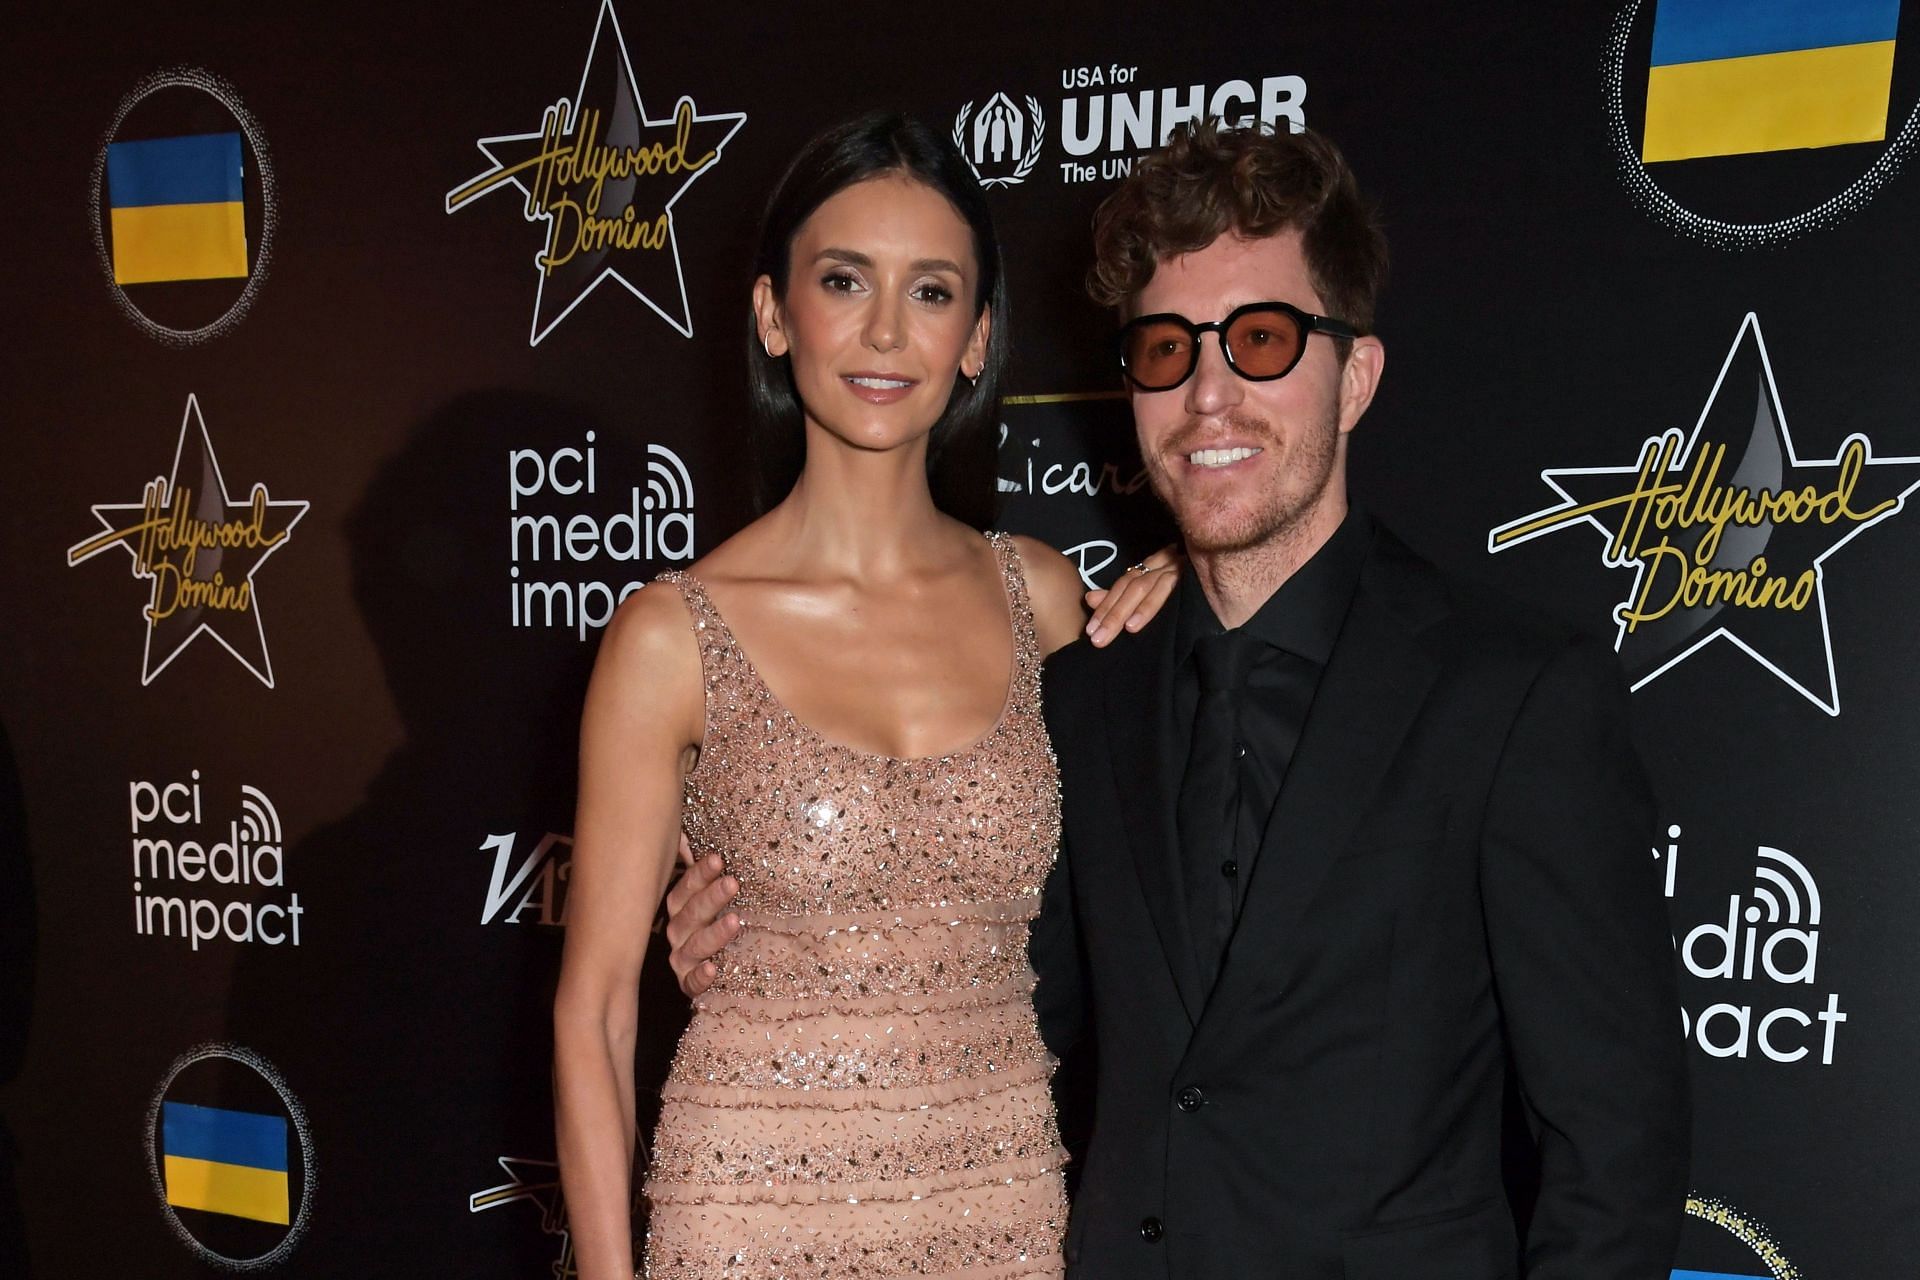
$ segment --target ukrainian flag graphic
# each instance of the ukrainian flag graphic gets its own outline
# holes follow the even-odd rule
[[[283,1225],[290,1224],[287,1121],[284,1117],[170,1102],[163,1102],[162,1135],[167,1203],[174,1206]]]
[[[217,133],[110,143],[107,152],[107,171],[115,282],[122,284],[242,277],[248,275],[242,198],[242,143],[239,133]]]
[[[1645,163],[1880,141],[1885,137],[1900,0],[1659,0],[1653,30],[1642,159]]]

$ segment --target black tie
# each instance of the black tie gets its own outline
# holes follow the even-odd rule
[[[1236,885],[1223,875],[1223,867],[1236,858],[1242,804],[1240,759],[1245,753],[1240,739],[1238,709],[1244,695],[1248,674],[1263,646],[1261,641],[1237,630],[1200,637],[1193,650],[1199,685],[1190,750],[1176,806],[1189,916],[1203,980],[1211,987],[1232,931]]]

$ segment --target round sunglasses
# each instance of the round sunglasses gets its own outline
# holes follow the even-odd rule
[[[1253,381],[1270,381],[1286,376],[1304,355],[1308,335],[1315,332],[1349,340],[1360,335],[1351,325],[1328,317],[1312,314],[1281,301],[1251,303],[1235,309],[1220,321],[1197,324],[1176,313],[1158,313],[1136,317],[1121,328],[1117,337],[1120,363],[1126,378],[1142,391],[1167,391],[1182,385],[1197,368],[1201,336],[1211,330],[1219,334],[1227,364],[1238,376]]]

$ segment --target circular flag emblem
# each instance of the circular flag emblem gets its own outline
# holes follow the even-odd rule
[[[210,73],[185,67],[150,75],[121,101],[92,170],[92,200],[98,256],[116,300],[130,319],[148,334],[171,345],[191,345],[222,334],[245,316],[266,274],[276,222],[275,182],[262,131],[230,86]]]
[[[149,1172],[170,1228],[201,1259],[231,1270],[254,1270],[283,1263],[303,1236],[310,1216],[315,1168],[313,1145],[303,1108],[271,1063],[239,1046],[210,1044],[191,1049],[173,1062],[155,1093],[145,1123]]]
[[[1608,132],[1622,178],[1638,203],[1659,223],[1725,251],[1774,246],[1835,224],[1864,208],[1896,176],[1920,143],[1920,17],[1887,0],[1824,0],[1820,5],[1734,5],[1715,0],[1632,0],[1617,11],[1603,54]]]

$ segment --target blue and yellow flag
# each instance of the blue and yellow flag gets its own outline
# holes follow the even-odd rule
[[[1648,162],[1822,147],[1881,140],[1885,137],[1900,0],[1659,0],[1653,31],[1642,160]]]
[[[290,1223],[287,1119],[282,1116],[228,1110],[174,1102],[162,1103],[162,1139],[167,1202],[173,1206],[284,1225]]]
[[[248,275],[242,191],[242,147],[239,133],[219,133],[111,143],[106,157],[115,282],[121,284],[241,277]]]

